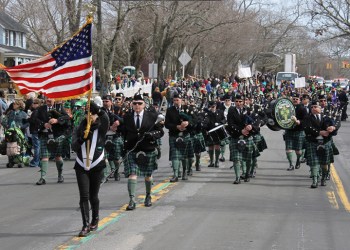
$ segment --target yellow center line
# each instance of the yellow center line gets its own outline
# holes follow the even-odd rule
[[[350,203],[347,195],[341,180],[333,164],[331,164],[330,170],[332,179],[336,187],[337,192],[344,207],[347,212],[350,212]]]
[[[331,204],[331,205],[333,208],[338,210],[339,208],[339,206],[334,192],[332,191],[328,191],[327,194],[329,201]]]

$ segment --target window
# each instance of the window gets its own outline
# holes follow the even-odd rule
[[[13,31],[13,46],[17,46],[18,45],[17,42],[17,35],[15,31]]]
[[[18,39],[19,41],[18,46],[23,48],[23,33],[19,33]]]
[[[7,45],[9,45],[9,41],[10,37],[9,30],[5,30],[5,45],[9,46]]]

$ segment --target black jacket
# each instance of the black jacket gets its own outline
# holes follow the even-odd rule
[[[44,105],[38,108],[38,114],[37,118],[39,123],[39,133],[42,133],[45,128],[45,123],[46,123],[52,118],[58,119],[58,123],[52,125],[52,130],[55,137],[57,137],[63,135],[68,131],[70,123],[70,118],[63,108],[60,108],[60,110],[52,110],[49,112],[46,110],[48,109],[47,105]]]
[[[122,125],[117,129],[122,133],[124,137],[124,150],[128,151],[132,149],[141,138],[144,138],[138,145],[133,152],[143,151],[148,152],[154,151],[157,146],[156,140],[160,138],[164,135],[164,132],[161,124],[156,123],[158,115],[154,112],[144,111],[141,126],[139,130],[136,127],[134,117],[134,112],[132,112],[125,114],[124,119]],[[144,134],[147,133],[147,135]]]
[[[92,124],[88,138],[92,144],[92,136],[95,130],[98,130],[98,135],[92,162],[93,162],[100,157],[104,149],[105,144],[106,136],[109,126],[109,119],[106,113],[102,110],[98,113],[98,117],[95,123]],[[82,150],[81,145],[85,142],[84,137],[85,130],[86,128],[87,122],[86,118],[84,118],[73,134],[72,145],[72,149],[77,153],[77,157],[82,160]],[[104,159],[103,159],[94,167],[90,170],[95,170],[106,167],[106,163]],[[74,168],[82,167],[76,160]],[[90,148],[94,145],[90,144]]]
[[[303,128],[305,132],[306,136],[306,140],[310,141],[311,142],[315,142],[319,141],[316,138],[318,137],[321,130],[327,130],[327,127],[332,126],[333,126],[337,129],[331,133],[328,137],[323,137],[325,143],[331,140],[331,137],[337,134],[337,132],[340,127],[340,122],[335,122],[328,117],[326,116],[322,116],[321,114],[321,118],[320,122],[318,122],[315,116],[316,115],[310,114],[304,119],[303,124]]]
[[[180,111],[177,110],[175,106],[173,106],[167,109],[165,120],[165,126],[169,131],[169,135],[172,136],[178,136],[181,131],[177,130],[177,125],[180,125],[182,121],[186,121],[190,122],[186,129],[183,133],[184,135],[194,132],[196,125],[197,125],[195,116],[194,112],[192,108],[185,105],[183,105],[180,110]],[[193,114],[190,113],[192,112]]]
[[[245,137],[249,137],[259,132],[259,123],[255,123],[249,115],[246,108],[244,106],[243,111],[240,115],[235,107],[230,107],[227,117],[227,122],[228,124],[227,129],[232,138],[238,139],[241,136],[243,136],[242,131],[245,127],[245,126],[249,124],[253,127],[249,134]]]

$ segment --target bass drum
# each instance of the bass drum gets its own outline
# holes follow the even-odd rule
[[[267,127],[274,131],[278,131],[282,129],[286,130],[291,129],[293,128],[294,124],[293,120],[290,118],[295,115],[295,109],[293,104],[289,99],[285,98],[282,98],[271,101],[268,107],[265,112],[268,118],[267,124]]]

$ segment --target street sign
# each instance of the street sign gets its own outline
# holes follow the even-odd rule
[[[188,53],[187,53],[185,49],[182,54],[180,56],[178,60],[180,61],[183,66],[187,65],[191,60],[192,59]]]
[[[153,62],[150,64],[149,65],[149,72],[148,76],[150,79],[154,79],[158,77],[157,74],[158,76],[158,64],[157,64]]]

